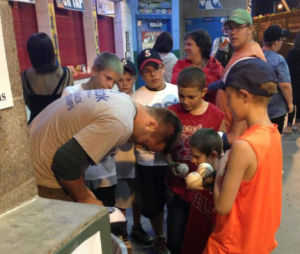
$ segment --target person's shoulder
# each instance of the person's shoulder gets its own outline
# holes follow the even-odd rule
[[[178,86],[167,82],[165,82],[166,88],[169,90],[173,91],[178,92]]]
[[[142,95],[140,94],[144,94],[149,90],[144,86],[143,86],[139,88],[130,96],[132,99],[135,99],[139,97],[140,96]]]

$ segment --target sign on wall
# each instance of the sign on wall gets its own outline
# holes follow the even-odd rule
[[[13,1],[22,2],[31,3],[35,3],[35,0],[10,0]]]
[[[0,109],[8,108],[14,106],[13,101],[10,83],[6,58],[4,43],[3,36],[2,25],[1,18],[0,21],[0,56],[1,54],[0,61],[0,68],[1,72],[0,79]]]
[[[92,0],[92,5],[93,21],[93,26],[94,30],[93,28],[94,38],[94,43],[97,56],[99,54],[100,54],[99,40],[98,31],[97,13],[96,9],[96,5],[95,1],[97,0]]]
[[[56,59],[57,66],[58,64],[59,66],[61,62],[60,59],[60,54],[59,50],[58,39],[56,25],[55,12],[53,2],[49,1],[48,3],[49,15],[51,26],[51,37],[54,48]]]
[[[78,11],[84,11],[85,9],[84,5],[83,0],[56,0],[57,6],[58,7],[60,8],[73,10]]]
[[[172,12],[172,1],[170,0],[138,0],[138,8],[140,13],[152,13],[167,14],[171,14]]]
[[[199,0],[199,2],[198,9],[201,10],[205,10],[218,9],[222,9],[222,5],[220,0]]]
[[[147,48],[153,48],[154,45],[157,38],[163,31],[148,31],[146,32],[142,32],[142,48],[143,50]]]
[[[104,0],[97,0],[97,14],[102,15],[114,15],[114,3],[112,1]]]

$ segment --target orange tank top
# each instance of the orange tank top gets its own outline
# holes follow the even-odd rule
[[[282,155],[281,138],[276,126],[272,127],[268,127],[260,125],[256,125],[249,128],[239,139],[248,142],[255,152],[257,159],[257,170],[251,181],[242,181],[241,185],[231,211],[226,215],[217,214],[216,228],[209,239],[203,254],[223,254],[227,253],[244,254],[265,254],[270,253],[277,245],[275,238],[275,234],[280,225],[282,196]]]

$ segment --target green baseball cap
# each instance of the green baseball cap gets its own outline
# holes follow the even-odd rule
[[[240,25],[247,23],[252,25],[253,23],[252,18],[249,12],[243,9],[236,9],[234,10],[233,10],[227,21],[226,21],[224,25],[226,25],[231,21],[236,23]]]

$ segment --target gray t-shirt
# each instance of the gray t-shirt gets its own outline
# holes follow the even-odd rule
[[[133,124],[136,113],[136,109],[134,104],[128,95],[112,90],[88,90],[70,94],[55,101],[42,111],[34,120],[29,127],[35,170],[35,174],[38,184],[46,187],[55,188],[61,188],[52,172],[51,167],[53,157],[59,147],[73,137],[76,139],[95,164],[99,163],[103,157],[114,152],[132,136]]]
[[[278,81],[278,83],[283,82],[291,82],[289,70],[288,66],[284,58],[280,55],[273,51],[263,51],[267,61],[273,69],[276,74]],[[278,88],[278,93],[273,95],[271,100],[268,106],[268,114],[270,119],[280,117],[284,115],[288,112],[288,109],[286,101],[282,94],[282,93],[279,87]]]

